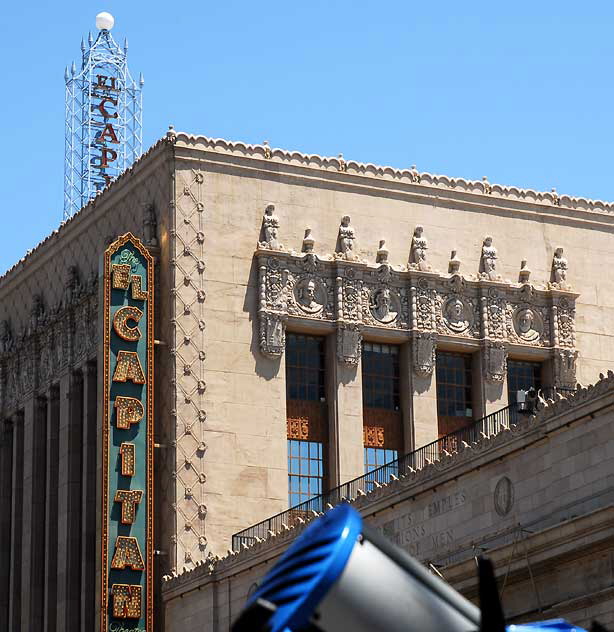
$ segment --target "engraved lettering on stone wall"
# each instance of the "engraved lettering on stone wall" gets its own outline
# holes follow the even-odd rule
[[[384,524],[381,528],[383,535],[413,555],[422,559],[432,551],[440,551],[447,548],[454,542],[455,538],[453,529],[447,528],[447,524],[452,524],[452,520],[446,519],[445,523],[437,522],[438,518],[463,506],[467,500],[467,492],[463,489],[445,496],[438,496],[418,509],[404,514]]]

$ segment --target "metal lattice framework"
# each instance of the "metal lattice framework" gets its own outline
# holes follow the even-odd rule
[[[127,63],[127,40],[121,48],[111,36],[110,30],[101,29],[95,41],[89,34],[87,45],[81,40],[82,62],[80,72],[74,63],[65,71],[66,93],[64,198],[64,219],[68,219],[137,159],[142,154],[142,89],[144,81],[141,74],[138,84],[131,78]]]

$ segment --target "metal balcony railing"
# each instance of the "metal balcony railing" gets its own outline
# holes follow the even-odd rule
[[[343,502],[349,502],[383,484],[387,484],[395,477],[403,476],[414,470],[418,470],[437,460],[445,453],[455,453],[465,443],[470,445],[514,425],[519,417],[530,413],[532,411],[520,411],[515,403],[480,419],[460,430],[453,432],[400,457],[393,461],[284,511],[237,533],[232,536],[232,547],[234,551],[240,551],[243,545],[250,545],[288,528],[303,524],[318,516],[322,512]],[[568,389],[556,389],[563,392]]]

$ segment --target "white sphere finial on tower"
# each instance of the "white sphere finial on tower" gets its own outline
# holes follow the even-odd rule
[[[102,12],[96,15],[96,25],[97,29],[102,30],[111,30],[114,25],[114,17],[110,13],[106,12]]]

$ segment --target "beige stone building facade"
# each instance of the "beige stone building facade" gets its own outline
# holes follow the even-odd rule
[[[1,565],[11,571],[0,578],[0,629],[94,629],[97,620],[101,402],[101,257],[109,242],[128,231],[139,237],[156,258],[155,383],[155,476],[156,622],[173,630],[180,618],[177,596],[201,582],[212,605],[190,606],[194,616],[211,606],[211,629],[223,630],[256,577],[242,571],[273,558],[281,542],[220,562],[220,582],[204,578],[202,562],[226,555],[233,535],[256,523],[502,409],[513,403],[517,390],[535,387],[551,397],[596,380],[611,366],[614,307],[612,282],[614,206],[606,203],[398,169],[170,132],[123,175],[0,278],[0,417],[2,421],[1,495],[7,510],[0,519]],[[467,470],[462,509],[446,512],[437,546],[461,553],[471,521],[486,515],[492,479],[472,470],[473,457],[462,460]],[[394,516],[381,529],[406,545],[402,517]],[[462,589],[473,590],[462,554],[453,565]],[[162,576],[184,571],[186,580],[166,582],[162,600]],[[517,469],[515,450],[502,459]],[[538,520],[539,516],[523,509],[522,520]],[[483,537],[496,533],[489,523]]]

